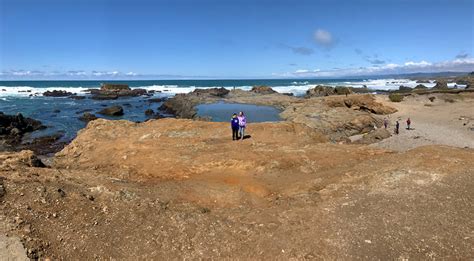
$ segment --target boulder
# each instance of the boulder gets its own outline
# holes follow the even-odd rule
[[[434,89],[448,89],[448,86],[446,81],[444,80],[438,80],[437,79],[436,84],[433,88]]]
[[[221,97],[223,97],[229,93],[230,91],[222,87],[220,88],[216,88],[200,89],[196,89],[191,93],[198,96],[207,95]]]
[[[124,115],[124,112],[122,107],[120,106],[112,106],[105,108],[97,113],[109,116],[120,116]]]
[[[271,87],[265,86],[253,86],[251,90],[251,92],[262,94],[270,94],[277,93]]]
[[[78,118],[78,119],[82,121],[87,122],[97,119],[97,117],[93,114],[88,112],[84,112],[83,115]]]
[[[144,112],[146,116],[152,116],[156,113],[152,110],[154,109],[146,109],[148,110],[144,110],[146,111]]]
[[[5,135],[20,136],[27,132],[31,132],[42,129],[47,128],[41,122],[30,118],[25,118],[20,112],[16,115],[7,115],[0,112],[0,128],[2,128],[1,132]]]
[[[50,97],[67,97],[73,95],[73,93],[61,90],[54,90],[52,91],[47,91],[43,93],[43,96]]]
[[[329,86],[317,85],[317,86],[313,88],[306,91],[306,97],[321,97],[325,96],[334,95],[335,94],[335,90],[334,87]]]
[[[412,88],[401,85],[399,88],[399,92],[411,92],[413,89]]]
[[[351,88],[343,86],[336,86],[334,90],[337,95],[347,95],[353,93],[351,89]]]

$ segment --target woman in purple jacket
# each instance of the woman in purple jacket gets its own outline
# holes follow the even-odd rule
[[[239,112],[238,121],[239,119],[239,129],[240,139],[244,139],[246,124],[246,118],[243,112]]]

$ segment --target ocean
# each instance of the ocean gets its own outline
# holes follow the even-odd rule
[[[90,99],[74,100],[69,98],[47,97],[42,96],[43,92],[55,90],[64,90],[84,96],[84,91],[91,88],[99,88],[102,82],[127,84],[132,88],[143,88],[148,90],[161,91],[155,93],[154,97],[170,97],[178,93],[186,93],[198,88],[224,87],[230,89],[234,88],[246,90],[250,90],[254,85],[266,85],[281,93],[292,93],[296,95],[303,95],[309,89],[318,84],[333,85],[340,85],[356,87],[363,87],[364,85],[373,90],[384,90],[397,89],[401,85],[412,87],[416,86],[416,82],[406,79],[315,79],[311,80],[279,79],[254,79],[250,80],[163,80],[99,81],[0,81],[0,112],[11,114],[21,113],[25,116],[42,121],[49,128],[33,133],[30,138],[53,134],[59,132],[63,133],[66,140],[74,138],[78,131],[87,124],[77,119],[86,110],[95,113],[106,106],[119,105],[124,108],[125,115],[113,118],[105,117],[111,119],[123,119],[138,122],[148,119],[143,112],[148,109],[156,110],[162,103],[149,103],[142,97],[120,98],[116,100],[94,100]],[[424,84],[429,87],[435,84]]]

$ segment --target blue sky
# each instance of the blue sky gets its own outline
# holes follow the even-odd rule
[[[140,78],[263,78],[294,77],[334,77],[394,73],[452,71],[474,71],[474,0],[388,0],[322,1],[216,0],[212,1],[168,0],[0,0],[0,79],[37,79]]]

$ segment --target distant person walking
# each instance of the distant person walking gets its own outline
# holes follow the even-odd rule
[[[384,127],[386,130],[388,127],[388,119],[386,118],[384,118],[384,123],[383,121]]]
[[[238,120],[239,122],[239,129],[240,139],[242,139],[243,141],[245,134],[246,122],[246,118],[243,112],[239,112]]]
[[[236,113],[235,112],[232,116],[231,123],[232,135],[232,139],[234,140],[238,140],[239,124],[239,120]]]
[[[399,135],[397,134],[399,134],[399,129],[400,125],[398,120],[396,121],[395,130],[395,134]]]
[[[411,121],[409,117],[406,122],[407,126],[407,130],[410,130]]]

